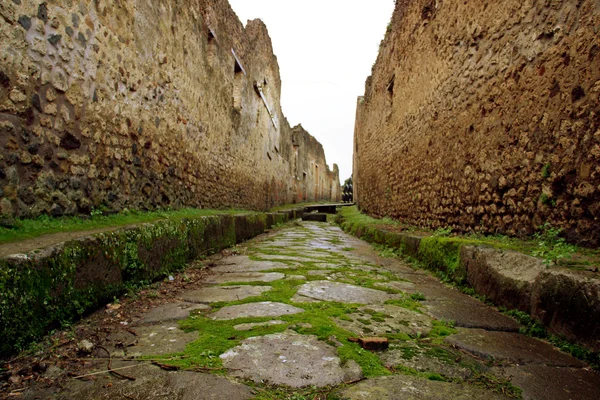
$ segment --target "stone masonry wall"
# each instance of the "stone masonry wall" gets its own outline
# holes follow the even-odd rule
[[[600,1],[596,0],[460,0],[397,0],[394,14],[371,76],[367,79],[364,97],[359,98],[355,136],[354,172],[356,195],[361,209],[376,216],[387,215],[411,223],[434,228],[447,226],[459,231],[498,232],[515,235],[528,235],[544,222],[564,228],[568,239],[585,245],[598,246],[600,238]]]
[[[297,146],[292,142],[292,131],[281,111],[279,69],[266,28],[260,20],[249,21],[245,29],[226,0],[5,0],[0,6],[0,215],[30,217],[45,213],[54,215],[88,213],[94,208],[105,207],[116,210],[124,208],[149,209],[160,207],[238,207],[261,209],[298,200],[293,154],[302,162],[326,165],[321,145]],[[337,174],[323,175],[330,185],[339,185]]]
[[[292,167],[292,174],[296,181],[296,195],[295,199],[298,201],[305,201],[309,200],[322,201],[332,200],[337,202],[341,201],[341,193],[339,179],[339,170],[336,164],[333,165],[333,171],[330,171],[328,166],[325,161],[324,150],[318,141],[304,130],[303,126],[299,125],[292,129],[292,142],[294,151],[294,155]],[[309,158],[301,157],[302,150],[315,155]]]

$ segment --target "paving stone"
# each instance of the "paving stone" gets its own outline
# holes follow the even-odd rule
[[[513,319],[482,303],[476,299],[460,294],[462,295],[439,301],[423,301],[421,304],[425,306],[424,311],[435,318],[454,321],[457,327],[478,328],[500,331],[515,332],[519,331],[520,325]],[[428,299],[427,294],[424,295]]]
[[[135,323],[135,325],[162,324],[161,323],[180,320],[188,318],[191,312],[197,310],[203,311],[210,310],[209,306],[201,304],[196,304],[185,302],[179,302],[177,303],[169,303],[153,308],[141,316],[140,320]]]
[[[332,243],[325,240],[321,240],[315,239],[308,242],[307,245],[308,246],[312,249],[330,250],[334,250],[336,248],[335,247]]]
[[[546,342],[517,333],[507,332],[490,331],[479,329],[471,329],[459,328],[458,333],[447,337],[445,341],[452,345],[481,357],[492,358],[495,360],[505,360],[513,363],[522,364],[552,364],[556,366],[569,367],[584,367],[584,363],[567,354],[560,352]]]
[[[346,266],[344,265],[335,263],[325,262],[316,262],[318,263],[314,263],[315,267],[322,269],[338,269]]]
[[[350,303],[369,304],[383,303],[388,300],[396,297],[385,292],[353,285],[343,283],[326,281],[321,280],[309,282],[303,285],[298,289],[297,294],[303,296],[323,301],[333,301]],[[292,300],[301,302],[299,297]]]
[[[335,271],[331,270],[310,270],[309,272],[308,270],[308,275],[314,276],[317,275],[327,275]]]
[[[358,363],[350,358],[342,367],[344,372],[343,382],[352,382],[360,380],[364,377],[362,369]]]
[[[322,301],[320,300],[309,297],[304,296],[297,294],[296,294],[292,297],[291,301],[295,303],[316,303]]]
[[[277,320],[273,320],[271,321],[256,323],[249,323],[239,324],[234,326],[234,329],[238,331],[248,331],[253,329],[257,327],[261,327],[279,325],[285,324],[285,322],[283,321]]]
[[[210,318],[217,320],[229,320],[238,318],[253,317],[278,317],[284,315],[297,314],[305,311],[304,310],[284,303],[266,302],[258,302],[224,307],[214,313],[210,314]]]
[[[187,333],[181,330],[174,324],[172,325],[159,325],[138,327],[132,328],[137,334],[137,342],[134,346],[126,347],[126,355],[136,357],[147,355],[175,353],[184,351],[187,344],[198,338],[198,332],[191,332]]]
[[[134,378],[134,381],[118,379],[109,374],[100,374],[93,380],[70,379],[60,394],[56,389],[44,387],[33,388],[25,393],[22,398],[28,399],[93,400],[137,399],[152,400],[174,399],[179,400],[221,400],[226,392],[228,400],[246,400],[254,397],[252,389],[244,385],[216,375],[191,372],[168,372],[151,365],[139,365],[139,366],[120,371]],[[114,360],[112,367],[116,368],[133,365],[130,363]],[[107,362],[103,361],[97,365],[96,371],[105,370]]]
[[[228,286],[206,287],[185,293],[182,297],[186,301],[194,303],[203,303],[226,302],[241,300],[250,297],[260,296],[263,293],[272,289],[272,287],[270,286],[239,285],[241,286]]]
[[[298,280],[305,281],[307,280],[306,276],[302,275],[286,275],[286,280]]]
[[[391,368],[402,366],[410,368],[420,372],[436,373],[445,377],[452,379],[465,380],[473,376],[475,372],[484,372],[485,368],[478,360],[466,354],[453,350],[440,347],[424,347],[408,342],[398,345],[392,344],[388,350],[378,354],[386,367]]]
[[[282,254],[284,255],[262,254],[258,253],[256,256],[269,261],[286,260],[288,260],[302,263],[303,262],[313,262],[318,261],[327,256],[310,257],[302,256],[302,257],[295,255],[288,255]]]
[[[238,346],[221,355],[224,367],[232,369],[232,375],[257,382],[294,387],[302,387],[313,386],[320,387],[339,384],[343,382],[347,374],[343,368],[335,349],[311,335],[301,335],[291,331],[246,339]],[[356,365],[349,365],[348,375],[356,374]]]
[[[417,292],[416,286],[414,283],[405,281],[392,281],[390,282],[378,282],[374,283],[374,286],[384,288],[396,290],[412,294]]]
[[[547,399],[550,400],[595,400],[599,398],[600,392],[600,373],[586,369],[557,367],[541,365],[526,365],[522,366],[516,366],[497,369],[495,372],[510,378],[512,383],[523,390],[523,400],[529,400]]]
[[[235,256],[231,256],[224,258],[214,267],[210,267],[210,272],[215,274],[239,272],[255,272],[266,271],[276,269],[284,269],[291,268],[291,266],[285,263],[273,261],[264,261],[252,260],[247,256],[237,255]]]
[[[431,318],[425,315],[398,306],[390,305],[371,305],[359,308],[360,313],[354,313],[345,315],[352,320],[350,321],[343,319],[335,319],[336,324],[360,336],[383,336],[387,334],[400,333],[404,333],[410,335],[414,335],[418,334],[427,335],[432,328]],[[385,319],[379,316],[375,319],[369,312],[374,312],[385,315]]]
[[[405,375],[393,375],[395,376],[380,377],[363,381],[339,392],[339,397],[349,400],[465,400],[484,400],[507,399],[505,397],[486,390],[462,384],[434,381],[423,378]]]
[[[235,282],[270,282],[283,279],[286,274],[273,272],[268,273],[256,272],[235,272],[233,273],[226,273],[207,277],[203,282],[210,284],[237,283]]]

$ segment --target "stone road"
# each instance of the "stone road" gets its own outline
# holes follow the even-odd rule
[[[329,224],[304,222],[279,230],[248,243],[244,254],[222,258],[212,267],[201,288],[184,293],[179,301],[155,308],[140,317],[131,327],[137,338],[133,344],[123,346],[124,339],[117,334],[101,346],[113,356],[112,368],[133,379],[121,379],[109,374],[92,375],[89,379],[73,379],[59,388],[27,390],[21,398],[92,399],[248,399],[252,398],[423,399],[493,399],[512,398],[539,399],[597,399],[600,392],[600,375],[581,362],[544,342],[519,334],[519,325],[512,319],[471,297],[445,286],[429,275],[398,259],[382,258],[372,247]],[[389,339],[389,349],[378,352],[366,351],[349,338],[384,337]],[[100,372],[105,364],[90,362],[89,373]],[[169,371],[167,365],[178,366],[178,371]]]

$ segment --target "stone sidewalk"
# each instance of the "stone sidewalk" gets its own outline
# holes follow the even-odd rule
[[[33,385],[18,396],[27,399],[273,399],[277,398],[386,399],[489,399],[515,398],[536,399],[597,399],[600,392],[600,375],[578,360],[555,349],[547,343],[519,334],[519,324],[481,302],[443,285],[427,274],[399,260],[382,258],[367,244],[328,224],[303,222],[249,242],[245,254],[222,258],[211,269],[200,288],[183,293],[177,302],[167,303],[140,315],[120,331],[111,332],[102,343],[96,343],[86,366],[87,378],[64,378],[59,385]],[[372,353],[350,339],[361,337],[386,337],[390,342],[388,350]],[[107,356],[118,375],[105,373]]]

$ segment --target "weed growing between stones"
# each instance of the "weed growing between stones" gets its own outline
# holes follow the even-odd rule
[[[299,314],[280,316],[281,324],[255,327],[248,331],[235,331],[234,326],[243,323],[258,323],[268,321],[272,318],[241,318],[230,321],[215,321],[202,314],[193,316],[181,323],[179,327],[188,332],[197,330],[199,338],[187,347],[180,360],[165,362],[186,369],[204,367],[220,369],[222,365],[221,359],[214,355],[219,355],[236,346],[246,338],[281,332],[290,329],[300,334],[313,335],[336,348],[342,363],[352,359],[360,365],[366,377],[389,375],[390,371],[386,369],[377,355],[362,348],[357,344],[347,340],[355,334],[336,325],[334,319],[352,321],[347,315],[359,313],[359,304],[349,304],[333,302],[296,303],[291,300],[300,286],[308,281],[324,279],[323,275],[310,272],[322,270],[358,286],[381,290],[383,289],[375,284],[401,280],[389,271],[372,271],[376,266],[370,266],[367,271],[351,265],[350,261],[344,257],[333,253],[328,257],[319,258],[312,255],[308,257],[300,252],[295,252],[288,249],[282,253],[291,258],[277,261],[290,265],[291,268],[272,269],[263,272],[279,272],[291,276],[302,276],[306,279],[286,279],[269,282],[230,282],[223,285],[267,285],[273,288],[257,296],[236,301],[215,303],[211,304],[214,310],[229,306],[268,301],[289,304],[306,310]],[[419,301],[397,290],[383,288],[390,293],[403,294],[402,299],[393,304],[413,310],[419,310]],[[254,260],[271,261],[260,257],[265,254],[281,255],[282,252],[258,247],[252,249],[249,257]],[[366,308],[365,313],[370,315],[371,320],[364,319],[367,323],[384,321],[390,316]],[[391,333],[387,335],[390,340],[410,340],[409,336],[403,333],[399,334]],[[335,264],[335,268],[330,269],[318,267],[323,261]],[[434,340],[446,333],[438,329],[430,337]],[[316,261],[297,261],[296,256],[303,259],[311,258]]]
[[[540,226],[540,231],[535,234],[534,238],[537,242],[538,248],[532,252],[532,255],[543,258],[543,263],[548,267],[553,264],[557,264],[560,259],[570,258],[572,254],[577,251],[577,247],[566,243],[565,239],[559,236],[563,229],[552,227],[548,222]]]
[[[471,385],[490,390],[497,393],[502,394],[509,398],[516,399],[522,399],[522,389],[513,385],[508,378],[500,378],[490,374],[479,374],[474,377],[466,381]]]
[[[259,400],[283,400],[281,399],[290,400],[337,400],[339,399],[336,395],[331,395],[332,388],[327,387],[323,388],[310,387],[308,388],[298,388],[276,387],[265,385],[256,384],[252,382],[247,382],[248,385],[253,387],[257,393],[254,399]]]
[[[405,308],[422,314],[421,306],[419,302],[411,298],[409,295],[403,294],[401,298],[397,299],[387,300],[385,304],[393,305]]]
[[[489,305],[495,306],[489,299],[476,293],[466,282],[466,277],[459,264],[460,247],[464,245],[485,245],[500,249],[519,251],[543,258],[546,265],[557,264],[562,260],[569,259],[574,252],[590,259],[598,259],[598,251],[578,248],[567,243],[560,235],[560,230],[545,224],[535,236],[536,241],[524,241],[500,235],[488,236],[472,235],[468,237],[437,237],[433,236],[421,238],[417,254],[418,260],[408,255],[403,243],[398,244],[385,233],[371,232],[361,238],[375,244],[381,255],[391,257],[400,257],[417,269],[426,269],[445,283],[456,287],[464,293],[472,296]],[[568,340],[550,334],[538,323],[532,320],[530,316],[514,310],[514,317],[523,325],[522,332],[535,337],[546,339],[565,352],[588,363],[596,370],[600,370],[600,352],[593,352]],[[340,211],[337,222],[343,229],[360,237],[363,232],[372,230],[383,222],[362,214],[354,207],[345,207]],[[574,262],[570,261],[566,266],[570,267],[590,266],[589,262],[579,260]]]
[[[165,360],[172,356],[182,356],[182,359],[165,361],[166,364],[177,366],[184,369],[205,368],[222,368],[222,363],[219,355],[236,346],[246,338],[276,333],[291,329],[301,334],[314,335],[319,339],[337,347],[338,355],[342,362],[354,359],[362,368],[365,376],[370,377],[388,375],[389,371],[384,367],[376,354],[363,349],[358,344],[347,341],[354,334],[337,326],[333,323],[332,318],[344,318],[346,314],[355,313],[359,305],[331,302],[305,303],[299,304],[291,303],[288,299],[288,303],[304,309],[303,313],[292,315],[286,315],[278,318],[285,323],[277,325],[258,326],[246,331],[236,331],[233,326],[244,323],[254,323],[267,322],[273,318],[238,318],[234,320],[220,321],[213,320],[203,315],[197,315],[181,322],[179,327],[187,332],[197,331],[200,337],[188,346],[183,354],[176,354],[165,356]],[[239,302],[233,302],[226,305],[233,305]]]
[[[486,367],[479,361],[458,351],[447,348],[440,344],[429,343],[424,340],[412,341],[394,345],[393,350],[401,352],[401,358],[406,360],[405,365],[400,361],[391,366],[391,370],[397,373],[422,377],[427,379],[461,384],[465,383],[475,386],[484,388],[511,398],[521,399],[521,389],[511,384],[509,379],[500,378],[488,373]],[[434,366],[433,371],[420,368],[416,370],[415,365],[428,364],[425,360],[432,360]],[[411,363],[413,359],[417,361]]]
[[[437,373],[425,372],[420,372],[412,368],[402,365],[398,365],[394,367],[393,366],[392,371],[396,373],[401,373],[406,375],[410,375],[425,378],[430,380],[439,381],[447,381],[447,379],[441,375]]]

